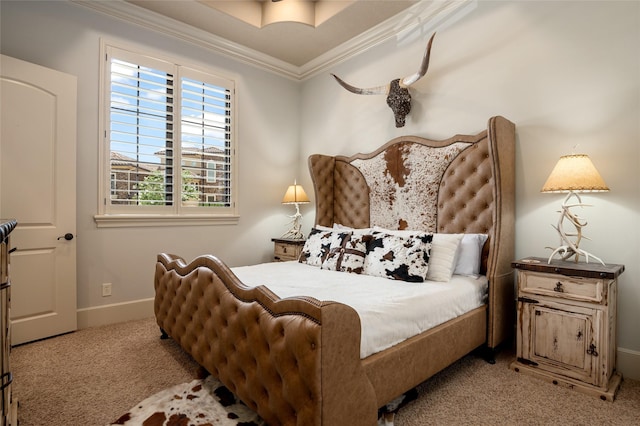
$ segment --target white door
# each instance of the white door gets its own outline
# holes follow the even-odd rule
[[[76,91],[76,77],[26,62],[2,55],[0,61],[0,217],[17,219],[18,224],[12,235],[12,246],[18,249],[11,254],[11,309],[13,345],[72,331],[77,328],[76,283]]]

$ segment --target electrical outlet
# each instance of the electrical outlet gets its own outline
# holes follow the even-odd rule
[[[102,295],[103,297],[107,297],[112,295],[112,284],[110,283],[103,283],[102,286]]]

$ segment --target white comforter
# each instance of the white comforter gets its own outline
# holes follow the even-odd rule
[[[361,322],[361,359],[370,355],[388,348],[413,336],[474,309],[485,303],[487,290],[487,279],[483,276],[476,278],[454,275],[451,281],[446,283],[427,281],[423,283],[412,283],[343,272],[330,271],[293,261],[291,262],[277,262],[231,268],[244,284],[251,286],[265,285],[281,298],[296,296],[310,296],[322,301],[329,300],[344,303],[354,308],[359,315]]]

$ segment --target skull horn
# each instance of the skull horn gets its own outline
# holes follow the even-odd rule
[[[410,76],[406,77],[401,80],[401,84],[406,87],[412,85],[420,79],[426,74],[429,64],[431,46],[436,33],[434,33],[429,40],[423,58],[421,66],[418,72]]]
[[[401,79],[400,83],[401,87],[407,87],[413,84],[423,77],[426,74],[429,64],[431,46],[436,33],[434,33],[429,40],[423,58],[422,63],[418,71],[414,74]],[[373,95],[388,94],[390,89],[390,84],[368,88],[358,88],[347,83],[334,74],[331,74],[341,86],[352,93],[364,95]]]
[[[382,86],[373,87],[364,89],[353,86],[347,83],[334,74],[331,74],[342,87],[351,92],[356,94],[367,95],[372,95],[387,94],[389,90],[389,84]]]

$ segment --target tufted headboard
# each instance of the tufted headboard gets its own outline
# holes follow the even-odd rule
[[[309,157],[309,167],[314,185],[317,225],[331,226],[336,223],[356,228],[363,228],[375,225],[390,229],[408,229],[442,233],[487,233],[489,237],[483,251],[482,267],[490,282],[488,341],[489,347],[494,348],[511,334],[513,326],[513,276],[511,263],[514,258],[515,234],[515,125],[503,117],[497,116],[490,119],[486,130],[476,135],[457,135],[446,140],[436,141],[413,136],[397,137],[370,154],[358,154],[350,157],[340,156],[313,155]]]

